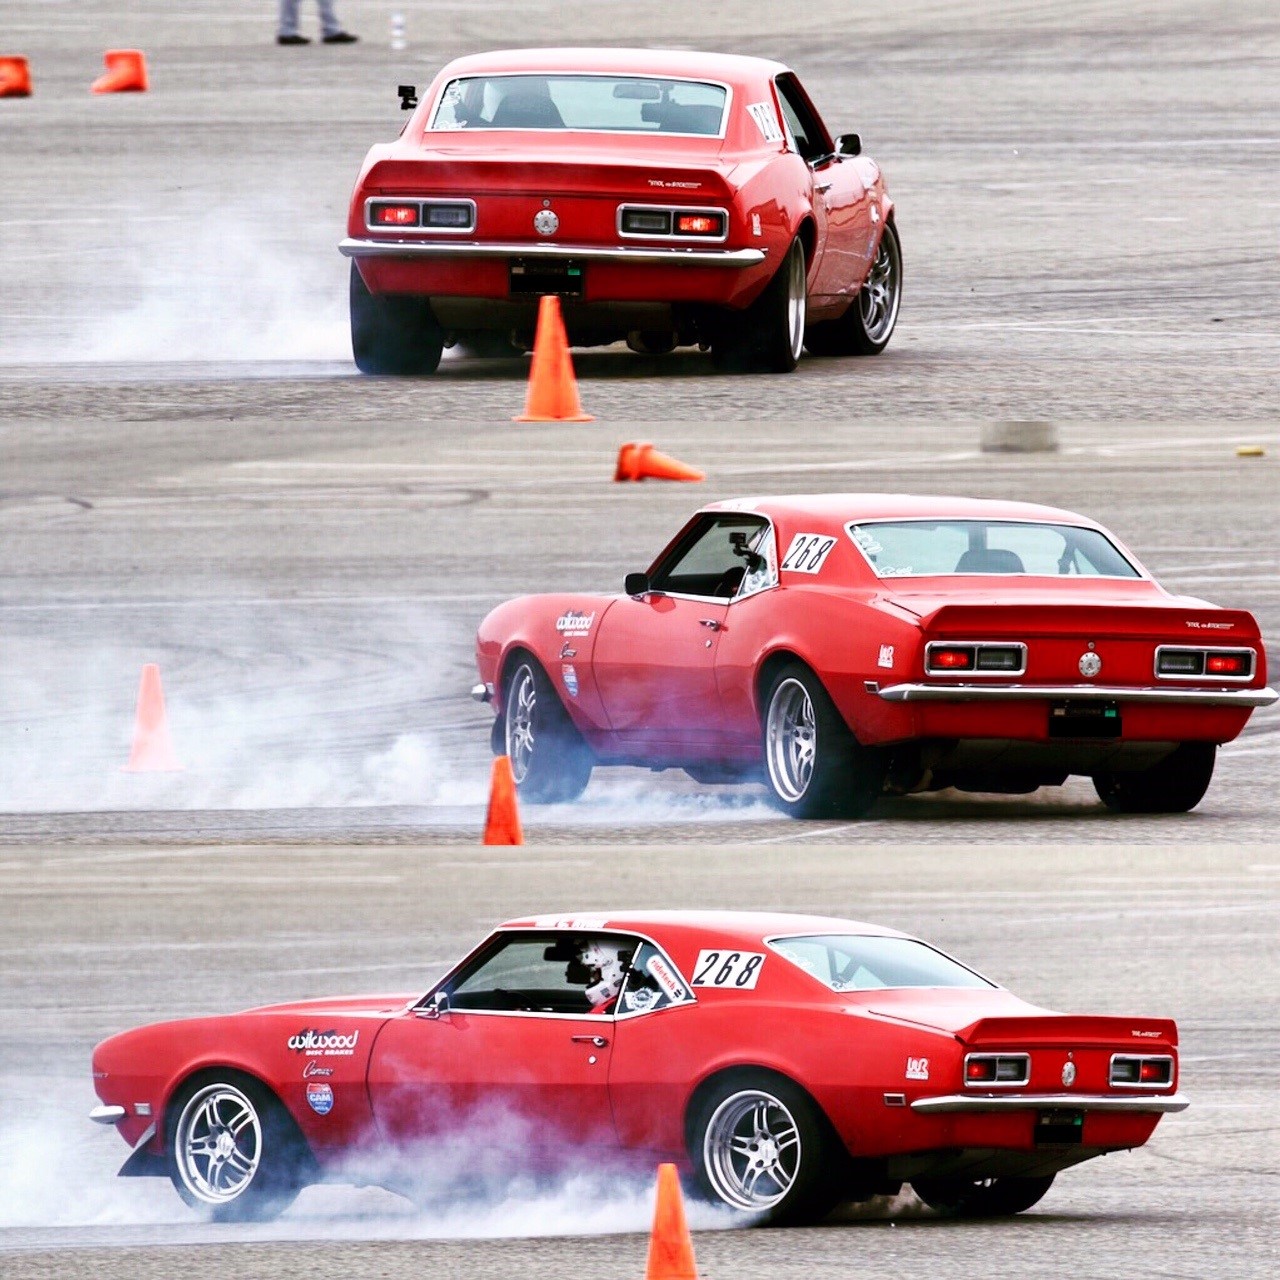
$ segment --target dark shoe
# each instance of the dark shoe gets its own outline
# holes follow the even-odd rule
[[[323,36],[322,42],[326,44],[350,44],[358,42],[358,36],[345,31],[341,31],[332,34]]]
[[[306,45],[311,43],[310,39],[299,34],[294,34],[290,35],[277,35],[277,45],[290,46]]]

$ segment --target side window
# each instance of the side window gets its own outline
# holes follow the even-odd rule
[[[651,943],[643,942],[637,951],[620,998],[618,1009],[619,1014],[640,1013],[649,1012],[692,1000],[692,994],[680,974],[661,952]]]
[[[732,599],[761,590],[777,581],[776,558],[771,527],[763,517],[737,513],[711,514],[690,532],[651,576],[651,589],[667,593]]]
[[[832,144],[826,130],[794,76],[782,75],[775,82],[776,88],[784,119],[793,139],[797,152],[807,161],[811,162],[831,153]]]

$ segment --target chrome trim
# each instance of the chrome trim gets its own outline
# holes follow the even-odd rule
[[[693,244],[697,243],[714,244],[723,243],[728,239],[730,219],[729,209],[723,207],[652,204],[623,203],[618,205],[615,218],[615,231],[620,238],[647,240],[657,240],[679,244]],[[670,233],[624,231],[622,227],[623,217],[626,211],[667,213],[671,215],[673,229]],[[679,214],[716,215],[722,219],[723,233],[717,236],[705,235],[680,235],[674,231],[675,219]]]
[[[974,1051],[966,1054],[963,1060],[962,1073],[966,1087],[977,1089],[1015,1089],[1028,1087],[1030,1076],[1030,1054],[1025,1052]],[[968,1063],[974,1058],[985,1060],[995,1060],[998,1072],[1000,1059],[1020,1059],[1023,1069],[1023,1077],[1015,1081],[1001,1081],[995,1080],[970,1083],[968,1079]]]
[[[366,229],[372,232],[397,232],[416,235],[463,235],[474,234],[477,224],[477,209],[475,200],[464,197],[432,197],[412,196],[400,198],[392,196],[379,195],[367,197],[364,204],[364,222]],[[407,228],[372,223],[370,219],[370,206],[374,204],[398,204],[418,206],[420,221],[423,217],[426,205],[465,205],[470,207],[470,221],[467,226],[454,228],[421,225]]]
[[[101,1105],[92,1109],[89,1114],[89,1120],[103,1124],[114,1124],[125,1118],[127,1114],[125,1107],[118,1105]]]
[[[1025,685],[996,687],[961,685],[944,686],[911,683],[890,686],[879,690],[878,697],[893,702],[1023,701],[1046,700],[1115,701],[1125,703],[1254,707],[1266,707],[1276,702],[1280,695],[1269,687],[1254,690],[1234,689],[1213,690],[1132,688],[1079,685]]]
[[[914,1111],[926,1114],[1018,1110],[1064,1109],[1099,1112],[1144,1113],[1170,1113],[1183,1111],[1191,1104],[1182,1093],[1164,1096],[1124,1097],[1105,1095],[1040,1094],[1032,1095],[979,1097],[959,1095],[918,1098],[909,1104]]]
[[[980,641],[968,640],[936,640],[926,643],[924,660],[926,673],[932,676],[963,678],[972,676],[985,679],[996,678],[1003,676],[1012,678],[1025,674],[1027,663],[1027,646],[1024,642],[995,640]],[[973,648],[975,668],[964,671],[949,671],[932,668],[929,664],[930,651],[936,647],[951,648]],[[982,671],[977,669],[978,651],[981,647],[1016,648],[1021,650],[1021,666],[1016,670]]]
[[[545,258],[650,265],[698,266],[742,268],[758,265],[766,259],[766,251],[754,248],[695,250],[676,246],[640,248],[636,247],[572,246],[564,244],[519,243],[463,244],[452,242],[416,242],[371,240],[346,237],[338,245],[340,253],[351,258],[422,258],[445,257],[485,259],[490,258]]]
[[[1108,1068],[1108,1084],[1114,1088],[1172,1088],[1174,1076],[1174,1060],[1172,1054],[1141,1054],[1129,1052],[1118,1052],[1111,1055]],[[1169,1064],[1169,1083],[1162,1086],[1155,1086],[1140,1080],[1130,1082],[1113,1079],[1116,1062],[1119,1058],[1138,1063],[1140,1072],[1142,1062],[1160,1062]]]
[[[1153,674],[1156,679],[1211,682],[1222,681],[1245,682],[1254,678],[1257,665],[1257,650],[1247,645],[1176,645],[1164,644],[1156,647],[1153,663]],[[1212,654],[1249,654],[1250,661],[1248,674],[1241,676],[1232,676],[1205,672],[1185,675],[1164,673],[1159,670],[1160,654],[1166,652],[1190,652],[1204,654],[1207,663],[1208,656]]]
[[[492,692],[486,683],[480,683],[473,686],[470,692],[471,699],[484,703],[490,701],[492,696]]]

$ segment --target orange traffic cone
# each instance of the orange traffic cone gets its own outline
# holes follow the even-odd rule
[[[149,87],[144,53],[137,50],[109,50],[104,53],[105,73],[92,83],[90,91],[95,94],[146,91]]]
[[[614,478],[615,482],[630,481],[641,481],[647,478],[697,482],[705,479],[705,473],[659,452],[651,443],[628,442],[622,445],[619,452]]]
[[[558,297],[544,294],[540,301],[529,385],[524,413],[512,420],[521,422],[534,421],[569,421],[584,422],[593,420],[592,416],[584,413],[580,401]]]
[[[182,771],[183,767],[175,756],[169,732],[158,665],[152,663],[143,666],[136,709],[134,737],[130,757],[123,769],[129,772]]]
[[[31,95],[32,87],[28,61],[25,57],[19,56],[0,55],[0,97],[25,97]]]
[[[655,1211],[648,1252],[645,1280],[698,1280],[691,1236],[687,1225],[676,1165],[669,1163],[659,1164]]]
[[[491,789],[482,844],[487,845],[524,845],[518,809],[516,786],[509,757],[502,755],[495,758],[491,775]]]

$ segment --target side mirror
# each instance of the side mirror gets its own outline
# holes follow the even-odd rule
[[[415,85],[398,85],[397,90],[400,101],[401,110],[412,110],[418,105],[418,101]]]
[[[841,134],[836,141],[837,154],[845,156],[856,156],[862,153],[862,145],[859,133]]]
[[[442,990],[435,993],[430,1004],[417,1010],[418,1016],[433,1020],[437,1019],[450,1010],[448,993]]]
[[[633,597],[644,596],[650,592],[650,582],[646,572],[633,572],[626,575],[624,581],[624,590],[627,595]]]

